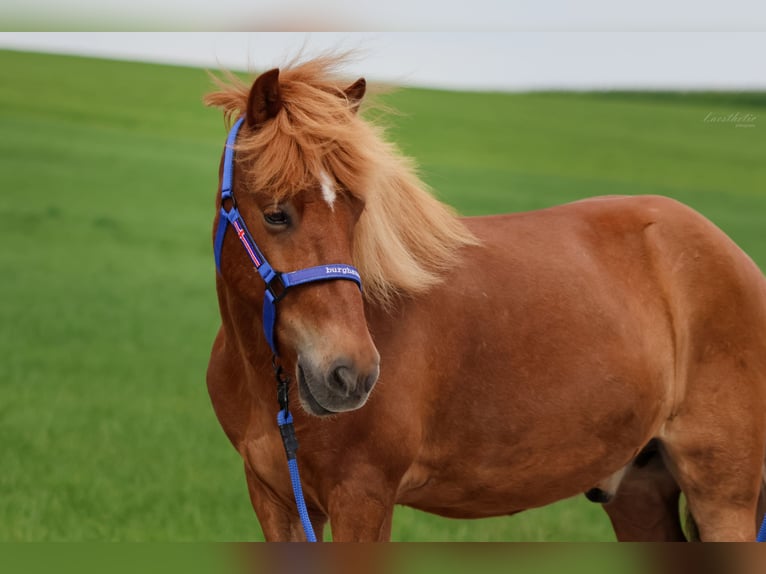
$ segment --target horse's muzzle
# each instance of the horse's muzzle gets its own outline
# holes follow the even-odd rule
[[[321,416],[358,409],[365,404],[379,376],[379,359],[377,355],[368,365],[362,366],[357,362],[343,358],[337,359],[326,368],[322,368],[314,364],[309,360],[298,358],[297,377],[301,404],[308,413]]]

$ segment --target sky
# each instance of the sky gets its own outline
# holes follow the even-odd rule
[[[766,31],[766,6],[762,0],[543,0],[352,0],[187,0],[4,0],[0,5],[0,27],[9,30],[156,30],[179,31],[208,30],[301,31],[305,30],[328,31],[644,31]]]
[[[309,57],[329,49],[359,51],[346,72],[372,80],[396,84],[453,89],[510,91],[544,89],[766,89],[766,32],[614,32],[528,31],[524,32],[377,32],[359,33],[343,32],[317,33],[291,32],[178,32],[172,33],[82,32],[0,32],[0,48],[58,52],[199,66],[215,70],[224,69],[255,71],[282,65],[300,52]]]
[[[624,0],[353,0],[310,0],[135,0],[118,2],[111,0],[2,0],[0,8],[0,48],[58,52],[226,69],[258,71],[281,65],[300,52],[307,57],[331,49],[356,49],[357,57],[347,70],[348,74],[396,84],[467,90],[599,89],[766,89],[766,2],[762,0],[644,0],[640,2]]]

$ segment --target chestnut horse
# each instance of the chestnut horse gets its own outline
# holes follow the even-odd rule
[[[759,268],[718,228],[690,208],[663,197],[603,197],[527,213],[461,219],[433,197],[416,175],[413,164],[384,139],[382,130],[356,112],[366,87],[363,79],[344,89],[332,73],[338,60],[321,58],[263,74],[250,86],[232,79],[206,98],[206,103],[223,109],[228,120],[245,118],[236,142],[233,185],[240,213],[258,246],[276,270],[290,271],[327,263],[354,264],[361,274],[363,291],[352,281],[326,281],[294,287],[279,301],[275,335],[281,361],[294,380],[289,391],[300,448],[297,455],[310,519],[320,538],[329,519],[334,541],[388,540],[396,503],[453,518],[508,515],[585,492],[603,502],[620,540],[684,540],[677,506],[683,491],[702,540],[754,540],[766,447],[766,282]],[[250,497],[267,541],[303,540],[275,414],[278,409],[271,350],[262,331],[264,284],[234,232],[223,237],[216,284],[222,320],[206,375],[213,406],[224,431],[243,459]]]

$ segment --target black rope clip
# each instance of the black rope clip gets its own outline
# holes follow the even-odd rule
[[[278,364],[276,355],[272,355],[272,363],[274,370],[277,383],[277,397],[280,408],[286,415],[289,411],[288,406],[288,389],[290,381],[290,377],[286,375],[282,366]]]
[[[280,408],[280,413],[278,417],[278,424],[282,440],[288,460],[295,459],[298,447],[298,443],[288,406],[288,391],[290,379],[284,372],[282,366],[277,364],[277,358],[275,354],[272,358],[272,364],[274,368],[277,385],[277,395]]]

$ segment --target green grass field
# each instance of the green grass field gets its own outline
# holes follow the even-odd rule
[[[0,270],[0,540],[233,541],[262,537],[248,498],[240,460],[224,436],[209,404],[204,377],[210,346],[218,324],[211,241],[218,163],[225,134],[220,114],[200,104],[210,82],[202,70],[0,51]],[[385,101],[403,113],[391,119],[391,133],[403,150],[419,159],[423,175],[442,199],[466,214],[528,210],[597,194],[661,193],[685,201],[715,221],[766,269],[766,94],[469,94],[407,89],[386,96]],[[477,521],[448,520],[401,508],[396,513],[393,536],[397,540],[614,540],[603,510],[580,497],[511,517]],[[748,112],[759,116],[753,129],[703,121],[709,113]]]

